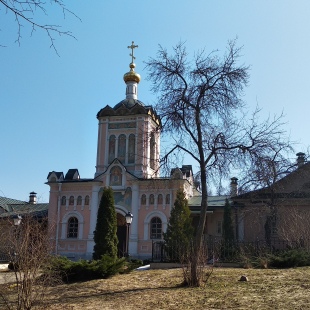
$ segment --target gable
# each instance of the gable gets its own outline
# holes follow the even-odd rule
[[[80,179],[80,175],[79,174],[78,169],[69,169],[65,176],[65,180],[75,180]]]
[[[310,198],[310,162],[301,166],[273,184],[272,186],[242,194],[234,197],[234,201],[239,202],[244,202],[250,199],[252,203],[256,203],[271,200],[277,199],[277,201],[285,202],[287,199],[291,199]]]
[[[122,163],[116,158],[112,162],[103,173],[102,173],[95,178],[96,181],[101,181],[106,185],[104,186],[119,187],[124,187],[128,181],[138,179],[137,177],[130,173]]]
[[[299,192],[310,193],[310,163],[307,163],[298,168],[277,182],[275,183],[274,188],[276,192],[287,193],[295,192]]]
[[[63,172],[59,172],[51,171],[53,172],[49,172],[48,177],[47,175],[48,182],[55,182],[62,181],[64,178]]]

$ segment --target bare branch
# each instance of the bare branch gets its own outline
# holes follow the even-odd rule
[[[46,6],[47,6],[46,2],[39,0],[0,0],[0,5],[2,4],[6,8],[6,13],[10,13],[14,15],[15,20],[17,24],[17,37],[16,42],[20,45],[22,37],[22,28],[27,24],[31,26],[31,35],[38,29],[44,31],[50,40],[50,47],[53,48],[58,56],[58,53],[55,44],[55,34],[68,36],[76,39],[72,32],[65,30],[61,30],[61,25],[50,24],[46,24],[39,22],[34,19],[38,14],[48,15]],[[80,18],[66,7],[62,0],[52,0],[49,4],[55,4],[60,7],[64,18],[66,17],[66,13],[69,13],[80,20]]]
[[[207,209],[207,181],[213,178],[221,178],[228,175],[232,170],[237,168],[245,173],[256,170],[256,179],[266,175],[265,171],[269,169],[272,182],[279,177],[278,170],[280,163],[286,163],[284,159],[286,153],[293,149],[283,129],[283,114],[261,122],[259,116],[260,109],[256,109],[249,119],[244,111],[245,105],[242,99],[243,92],[248,83],[249,75],[249,67],[239,64],[241,48],[236,47],[236,40],[228,42],[227,52],[221,58],[216,51],[206,55],[204,50],[195,54],[192,61],[188,60],[188,55],[184,43],[179,43],[173,50],[173,54],[169,55],[166,49],[160,47],[156,58],[150,58],[146,65],[149,73],[148,78],[152,83],[152,89],[158,96],[157,110],[162,120],[162,132],[175,137],[174,142],[163,158],[163,162],[167,162],[169,157],[178,149],[189,155],[199,164],[202,199],[199,224],[196,235],[195,250],[198,258],[201,249]],[[264,171],[261,175],[258,171]]]

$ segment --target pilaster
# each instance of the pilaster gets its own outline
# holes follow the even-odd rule
[[[133,184],[132,189],[132,208],[133,220],[130,228],[129,243],[129,253],[132,255],[137,255],[138,253],[138,230],[139,214],[138,210],[139,204],[139,188],[138,184]]]
[[[90,210],[90,228],[88,233],[87,248],[87,252],[88,254],[93,252],[94,242],[94,232],[96,225],[98,208],[99,202],[98,203],[100,186],[95,184],[92,189],[91,207]]]

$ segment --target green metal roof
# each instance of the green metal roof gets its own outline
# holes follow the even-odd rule
[[[2,207],[4,211],[1,215],[0,213],[0,218],[5,218],[13,216],[18,215],[28,214],[37,217],[43,217],[47,216],[48,212],[48,203],[42,203],[32,204],[28,202],[4,197],[0,197],[0,207]]]
[[[11,207],[12,204],[25,204],[28,202],[18,200],[5,197],[1,197],[0,195],[0,207],[4,209],[4,210],[9,212],[10,211],[12,210]]]
[[[208,196],[207,200],[208,202],[208,206],[213,207],[224,207],[226,199],[229,199],[229,196]],[[189,199],[188,203],[190,207],[193,206],[201,206],[201,204],[202,196],[194,196]]]
[[[225,203],[226,199],[229,199],[230,202],[229,196],[208,196],[207,200],[208,202],[208,208],[207,213],[213,213],[214,210],[224,208]],[[193,196],[193,197],[189,199],[188,204],[192,214],[199,214],[201,209],[201,204],[202,196],[200,195],[198,196]]]

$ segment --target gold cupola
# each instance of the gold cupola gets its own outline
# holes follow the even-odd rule
[[[135,63],[131,62],[129,66],[130,67],[130,71],[126,73],[125,73],[123,78],[125,82],[125,83],[130,82],[134,82],[139,83],[141,79],[140,75],[134,71],[135,66],[136,67]]]

